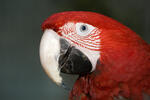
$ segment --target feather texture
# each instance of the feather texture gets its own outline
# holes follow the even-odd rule
[[[150,46],[134,32],[130,29],[118,22],[110,18],[100,14],[91,12],[77,11],[73,11],[69,12],[64,12],[55,14],[48,18],[42,25],[42,30],[44,30],[50,28],[56,31],[59,35],[63,35],[60,31],[60,27],[61,27],[67,23],[70,22],[78,23],[79,22],[86,23],[98,28],[101,32],[100,36],[100,55],[99,62],[101,63],[97,63],[96,70],[89,74],[80,76],[76,82],[71,92],[70,91],[70,95],[69,99],[72,100],[144,100],[145,96],[143,96],[143,92],[150,96]]]

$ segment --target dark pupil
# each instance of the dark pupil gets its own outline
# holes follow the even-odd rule
[[[81,30],[84,31],[86,30],[86,26],[82,25],[84,26],[81,26]]]

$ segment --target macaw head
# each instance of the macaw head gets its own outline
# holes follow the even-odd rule
[[[110,18],[103,15],[92,12],[78,11],[72,11],[68,12],[64,12],[55,14],[46,19],[42,25],[42,29],[44,33],[41,40],[40,47],[40,57],[42,65],[49,77],[55,82],[59,85],[61,85],[63,80],[59,73],[63,73],[72,74],[85,75],[95,73],[93,74],[100,77],[103,76],[107,76],[111,80],[119,81],[121,82],[130,80],[134,78],[136,80],[135,76],[140,76],[136,79],[141,79],[139,78],[144,74],[140,74],[141,70],[139,66],[143,57],[139,56],[142,54],[145,55],[145,53],[141,52],[146,46],[141,45],[147,45],[142,39],[131,30],[125,26],[114,20]],[[141,67],[145,70],[147,68]],[[101,78],[96,78],[99,79]]]
[[[44,32],[41,42],[40,47],[40,56],[42,65],[49,76],[52,80],[58,84],[62,84],[62,77],[60,76],[60,72],[66,73],[69,74],[77,74],[81,75],[89,73],[95,70],[98,59],[99,61],[100,53],[100,39],[101,29],[97,26],[94,24],[99,23],[95,20],[99,17],[104,17],[104,16],[89,12],[63,12],[65,13],[61,13],[55,14],[51,16],[46,20],[44,22],[42,25],[42,29]]]

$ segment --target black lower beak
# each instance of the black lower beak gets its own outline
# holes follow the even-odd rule
[[[81,74],[79,75],[83,74],[90,73],[92,69],[92,65],[90,61],[86,55],[84,54],[78,49],[73,46],[70,45],[69,42],[64,39],[61,38],[60,41],[61,46],[60,49],[59,65],[59,67],[61,70],[61,72],[69,74]]]

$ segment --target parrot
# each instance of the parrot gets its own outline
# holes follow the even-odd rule
[[[59,86],[63,85],[63,77],[61,77],[60,73],[64,73],[70,75],[79,75],[74,84],[69,94],[69,100],[150,100],[150,45],[146,42],[135,32],[126,26],[119,22],[109,17],[99,13],[87,11],[67,11],[63,12],[56,13],[47,18],[42,24],[41,27],[43,34],[41,39],[39,51],[41,64],[49,77]]]

